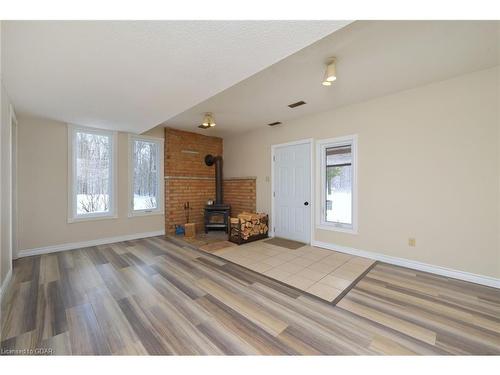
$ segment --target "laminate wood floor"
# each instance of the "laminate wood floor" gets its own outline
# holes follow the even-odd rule
[[[379,263],[335,306],[239,266],[187,247],[180,247],[162,236],[144,239],[20,259],[15,262],[12,282],[4,297],[1,321],[2,332],[1,349],[3,354],[28,354],[30,349],[48,348],[55,354],[160,354],[268,354],[272,355],[367,354],[500,354],[500,290],[494,289]]]

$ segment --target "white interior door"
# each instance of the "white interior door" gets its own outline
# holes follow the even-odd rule
[[[309,243],[310,243],[311,217],[312,202],[311,201],[311,144],[308,143],[274,146],[273,160],[274,182],[273,190],[274,208],[273,218],[274,236]]]

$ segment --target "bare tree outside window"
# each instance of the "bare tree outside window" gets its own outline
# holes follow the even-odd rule
[[[326,158],[326,192],[325,196],[326,200],[325,219],[328,222],[348,224],[352,224],[352,155],[351,146],[327,147],[325,156]]]
[[[110,206],[111,156],[111,140],[110,136],[78,131],[76,134],[76,196],[77,202],[76,206],[78,215],[109,212]]]
[[[133,155],[133,210],[152,210],[158,207],[159,184],[158,180],[159,176],[159,147],[156,142],[141,140],[134,140],[132,149]]]

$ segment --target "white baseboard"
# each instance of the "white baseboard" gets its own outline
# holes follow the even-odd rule
[[[1,304],[3,299],[3,295],[8,288],[9,285],[12,277],[12,267],[11,267],[2,283],[0,280],[0,306]]]
[[[371,259],[395,265],[409,268],[421,271],[470,282],[500,289],[500,279],[495,278],[488,276],[479,275],[467,272],[429,264],[407,259],[389,256],[378,253],[362,250],[335,244],[317,241],[312,241],[312,246],[314,246],[362,257]]]
[[[165,230],[159,230],[161,231],[147,232],[139,233],[135,234],[104,238],[93,240],[80,242],[68,243],[43,247],[22,250],[18,251],[17,258],[27,257],[29,256],[38,255],[69,250],[113,243],[132,240],[163,235],[165,234]]]

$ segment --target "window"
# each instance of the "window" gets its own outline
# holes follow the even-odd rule
[[[163,213],[163,139],[130,135],[129,140],[130,190],[130,199],[129,216],[152,214],[159,214]]]
[[[116,144],[116,136],[114,132],[80,127],[68,125],[69,157],[69,222],[92,219],[115,217],[115,185],[116,170],[115,166],[116,160],[115,152]]]
[[[318,142],[318,157],[320,169],[319,173],[321,180],[321,200],[318,224],[319,228],[355,233],[357,232],[356,217],[356,154],[357,140],[356,136],[351,136],[334,139],[324,140]]]

